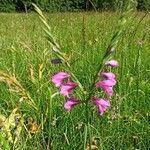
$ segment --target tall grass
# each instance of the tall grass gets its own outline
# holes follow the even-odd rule
[[[63,106],[65,99],[56,93],[56,89],[51,82],[52,73],[67,69],[61,65],[53,65],[50,61],[53,57],[49,44],[45,39],[45,34],[42,28],[42,24],[39,20],[36,14],[4,14],[0,13],[0,26],[0,78],[1,84],[0,93],[0,125],[1,129],[0,136],[0,146],[3,149],[64,149],[83,149],[83,145],[86,145],[88,150],[88,143],[84,144],[85,134],[85,111],[81,105],[77,106],[69,113],[64,110]],[[98,115],[94,107],[90,107],[89,115],[91,119],[90,125],[90,138],[92,146],[98,149],[142,149],[146,150],[150,147],[149,134],[149,108],[150,104],[149,99],[150,94],[149,73],[150,69],[149,60],[150,51],[149,53],[150,40],[149,31],[150,15],[143,17],[145,13],[133,13],[131,22],[124,34],[123,38],[120,40],[114,56],[120,63],[120,68],[113,70],[117,75],[118,83],[115,89],[116,94],[113,98],[111,107],[107,113],[103,116]],[[75,74],[79,81],[84,86],[86,91],[93,82],[93,77],[96,73],[96,68],[98,67],[108,45],[117,27],[118,18],[122,14],[109,12],[101,13],[67,13],[45,14],[48,21],[51,27],[51,31],[62,49],[68,62],[72,64],[71,71]],[[22,91],[28,95],[27,98],[18,92]],[[23,90],[18,89],[15,83]],[[82,95],[78,95],[81,100]],[[11,82],[13,78],[15,82]]]

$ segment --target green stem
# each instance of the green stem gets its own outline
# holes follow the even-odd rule
[[[136,72],[136,88],[137,86],[136,91],[136,97],[139,98],[139,76],[140,62],[140,51],[141,47],[139,48],[138,49],[136,61],[136,65],[135,63],[136,70],[135,68]]]
[[[85,125],[85,129],[84,134],[85,132],[84,137],[84,150],[86,150],[87,144],[87,124]]]
[[[50,100],[48,100],[48,119],[49,117],[48,121],[48,144],[50,145],[47,146],[52,145],[50,144],[49,143],[51,143],[52,131],[52,125],[51,127],[52,119],[52,101],[53,97],[51,96],[50,96]],[[53,95],[52,94],[50,88],[48,88],[50,95]]]

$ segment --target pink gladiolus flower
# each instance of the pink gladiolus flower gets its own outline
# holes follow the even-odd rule
[[[114,95],[113,94],[113,87],[112,86],[108,86],[100,85],[99,87],[103,88],[101,89],[103,90],[110,96]]]
[[[116,80],[114,79],[110,80],[106,80],[100,81],[96,83],[96,87],[99,87],[103,89],[108,95],[112,96],[113,94],[113,86],[116,84]]]
[[[119,63],[115,60],[109,60],[111,61],[106,61],[105,64],[106,66],[117,67],[119,66]]]
[[[102,114],[107,110],[110,105],[110,102],[108,100],[95,97],[93,97],[92,100],[94,104],[98,107],[98,112],[99,110],[100,115],[104,115]]]
[[[110,96],[114,95],[113,94],[113,87],[103,87],[102,89]]]
[[[103,72],[99,75],[102,77],[106,79],[107,80],[111,80],[115,79],[115,74],[111,72]]]
[[[61,89],[60,93],[65,96],[69,97],[69,95],[73,89],[77,87],[79,85],[76,83],[72,82],[68,82],[66,83],[65,83],[61,85]]]
[[[101,87],[101,88],[105,86],[106,86],[110,87],[111,85],[111,87],[115,85],[116,84],[116,80],[114,79],[110,80],[103,80],[96,83],[96,87]]]
[[[72,97],[70,97],[66,102],[64,105],[64,107],[67,111],[71,111],[74,106],[80,103],[80,101]]]
[[[66,79],[70,77],[71,76],[67,73],[63,72],[60,72],[56,74],[52,77],[52,82],[54,83],[56,87],[60,87],[64,79]]]

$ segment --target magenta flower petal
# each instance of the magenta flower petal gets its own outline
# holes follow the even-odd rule
[[[64,107],[67,111],[71,111],[74,106],[80,103],[80,100],[78,100],[72,97],[68,98],[68,99],[64,105]]]
[[[106,79],[107,80],[111,80],[115,79],[115,74],[111,72],[103,72],[99,75],[102,77]]]
[[[100,81],[96,83],[96,87],[102,88],[102,90],[103,90],[110,96],[114,95],[113,94],[113,87],[116,83],[116,80],[112,79],[114,80],[106,80]]]
[[[98,97],[93,97],[92,100],[94,104],[98,107],[98,112],[99,110],[100,115],[104,115],[102,114],[107,111],[108,107],[110,106],[110,102],[106,99],[96,98]]]
[[[79,85],[76,83],[72,82],[68,82],[61,85],[60,93],[65,96],[69,97],[69,95],[73,89],[77,87]]]
[[[106,66],[117,67],[119,66],[119,63],[115,60],[109,60],[111,61],[106,61],[105,64]]]
[[[104,87],[103,90],[110,96],[114,95],[113,94],[113,87]]]
[[[116,80],[114,79],[110,80],[103,80],[96,83],[96,87],[101,87],[101,88],[106,86],[110,87],[108,86],[112,86],[116,85]]]
[[[64,79],[66,79],[70,77],[71,76],[67,73],[63,72],[60,72],[56,74],[52,77],[52,82],[54,83],[56,87],[60,87]]]

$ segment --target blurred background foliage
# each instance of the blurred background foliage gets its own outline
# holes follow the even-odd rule
[[[21,12],[28,12],[33,10],[32,3],[34,3],[38,6],[44,11],[51,12],[59,12],[72,11],[76,11],[101,10],[122,10],[122,9],[128,0],[0,0],[0,11],[3,12],[16,12],[14,11]],[[137,10],[150,10],[150,0],[131,0],[135,2]]]

